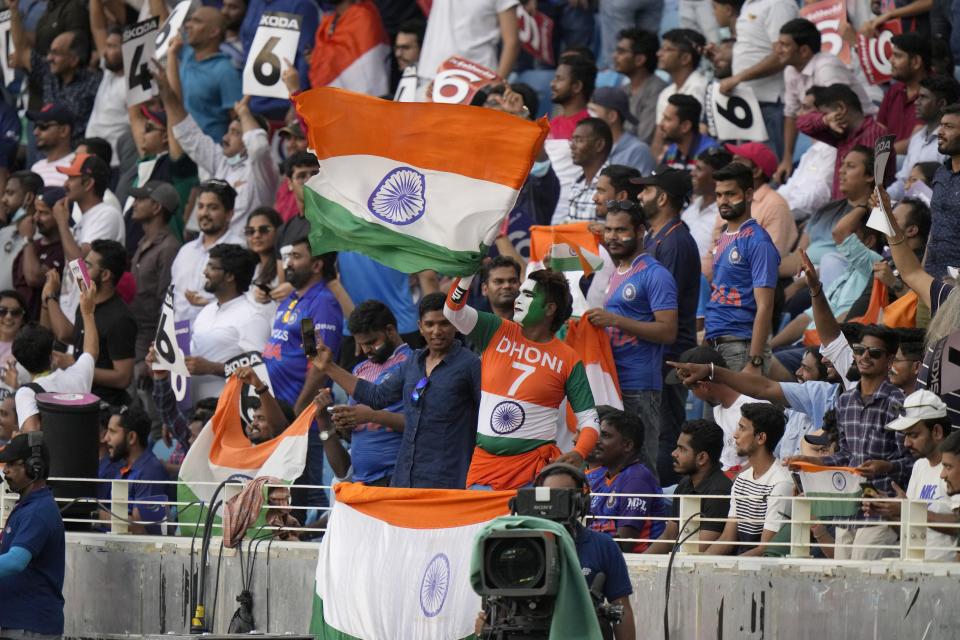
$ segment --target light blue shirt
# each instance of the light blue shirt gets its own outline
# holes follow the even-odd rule
[[[855,234],[850,234],[837,248],[839,253],[847,262],[847,270],[826,288],[826,296],[831,309],[835,316],[839,316],[849,311],[854,302],[858,300],[873,278],[873,263],[882,260],[882,256],[867,248]],[[811,308],[805,312],[811,319],[814,315]],[[816,328],[812,319],[808,328]]]
[[[197,61],[193,48],[184,44],[180,58],[180,77],[184,99],[184,106],[203,132],[217,143],[221,141],[229,125],[229,110],[243,97],[241,73],[226,55],[219,52],[201,61]]]
[[[781,458],[800,454],[800,445],[803,436],[820,429],[823,423],[823,415],[834,406],[839,385],[821,381],[811,381],[803,383],[795,383],[785,382],[781,383],[781,389],[790,407],[786,412],[787,418],[784,435],[775,451],[776,458]]]
[[[609,164],[624,165],[638,169],[643,176],[649,176],[655,167],[655,163],[649,146],[630,133],[624,132],[613,146],[608,160]]]

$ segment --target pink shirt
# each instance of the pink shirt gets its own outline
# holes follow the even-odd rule
[[[564,116],[562,115],[556,116],[550,120],[550,131],[549,138],[554,139],[571,139],[578,123],[589,116],[589,112],[585,109],[571,116]]]

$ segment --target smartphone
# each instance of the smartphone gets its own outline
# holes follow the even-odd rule
[[[54,340],[52,348],[53,351],[62,353],[66,353],[68,349],[68,345],[63,342],[59,340]]]
[[[84,261],[83,259],[74,259],[69,262],[69,268],[81,291],[89,290],[91,284],[91,280]]]
[[[270,294],[272,290],[270,286],[266,284],[260,283],[255,283],[255,286],[261,290],[261,291],[267,295],[271,295]]]
[[[301,331],[303,350],[308,359],[312,359],[317,355],[315,330],[313,321],[309,318],[305,318],[301,320]]]
[[[804,493],[801,479],[799,473],[795,472],[792,472],[791,475],[798,495],[803,495]]]

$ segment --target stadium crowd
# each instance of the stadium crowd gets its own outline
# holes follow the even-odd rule
[[[793,464],[853,467],[876,495],[929,501],[929,559],[955,560],[960,489],[960,380],[953,371],[960,309],[956,267],[960,264],[960,93],[953,62],[960,50],[950,28],[958,10],[941,0],[847,1],[839,33],[824,34],[794,0],[339,0],[208,0],[194,5],[155,61],[125,60],[130,27],[154,17],[162,24],[175,8],[160,0],[7,0],[10,35],[0,110],[0,366],[0,444],[42,427],[36,397],[41,392],[93,393],[102,400],[101,479],[176,480],[183,459],[211,416],[229,375],[239,376],[257,398],[243,427],[252,445],[275,439],[312,403],[318,407],[301,485],[327,485],[333,477],[379,486],[508,489],[529,485],[545,465],[558,460],[587,470],[593,529],[617,538],[624,552],[668,553],[677,539],[679,506],[667,494],[729,495],[704,502],[702,531],[701,546],[707,553],[773,555],[788,536]],[[291,98],[312,87],[335,86],[391,99],[412,71],[418,100],[428,100],[453,55],[488,69],[494,80],[471,88],[469,104],[529,119],[548,117],[550,134],[479,273],[461,280],[430,270],[407,274],[380,264],[356,247],[317,255],[311,250],[309,181],[322,170],[290,99],[244,94],[244,71],[263,17],[278,12],[299,17],[296,54],[283,62],[279,82]],[[865,505],[855,526],[815,526],[817,553],[831,557],[879,558],[898,540],[898,502]],[[582,224],[599,240],[602,265],[588,275],[531,259],[531,226]],[[583,354],[560,339],[571,316],[581,316],[608,336],[623,407],[596,406]],[[190,325],[186,357],[192,403],[177,402],[169,372],[154,369],[168,290],[175,319]],[[858,54],[895,20],[884,77]],[[324,491],[293,493],[311,524],[329,503]],[[303,319],[316,328],[316,356],[304,352]],[[131,506],[157,490],[132,483]],[[877,156],[877,140],[893,135],[889,159]],[[82,263],[92,285],[81,286],[69,265]],[[136,103],[130,91],[141,80],[154,89]],[[548,44],[530,46],[531,19]],[[563,424],[568,405],[577,437]]]

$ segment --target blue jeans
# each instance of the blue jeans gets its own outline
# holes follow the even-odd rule
[[[598,63],[601,69],[611,66],[611,55],[617,42],[619,32],[625,29],[636,27],[655,33],[659,32],[664,6],[663,0],[604,0],[599,7],[600,39],[600,54]]]
[[[777,156],[778,160],[782,159],[783,153],[784,118],[783,113],[783,102],[778,100],[777,102],[760,102],[759,104],[767,131],[768,137],[767,143]]]
[[[639,418],[644,427],[644,440],[642,450],[642,458],[644,463],[653,474],[657,475],[657,458],[660,445],[659,440],[661,392],[657,390],[623,390],[622,395],[624,407],[624,411],[628,414]]]

